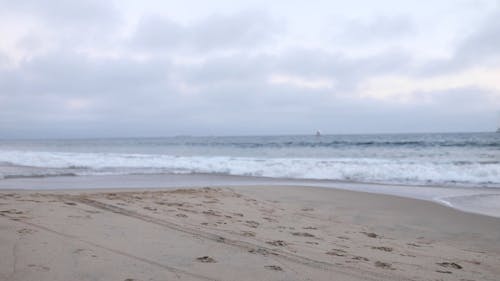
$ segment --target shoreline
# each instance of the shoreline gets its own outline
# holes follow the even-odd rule
[[[98,190],[114,188],[120,189],[149,188],[154,189],[182,187],[198,187],[211,186],[215,187],[232,186],[249,186],[260,185],[275,186],[279,185],[298,186],[307,186],[365,192],[373,194],[382,194],[429,201],[465,212],[500,218],[500,200],[495,199],[500,196],[500,189],[496,188],[409,185],[370,183],[337,181],[327,180],[309,180],[225,175],[215,174],[148,174],[146,175],[114,175],[57,177],[29,178],[16,178],[0,180],[0,190],[59,190],[63,189]]]
[[[0,261],[0,280],[84,280],[90,277],[102,280],[164,280],[166,276],[172,279],[189,280],[300,280],[312,279],[317,280],[425,280],[433,279],[452,280],[494,280],[500,272],[495,265],[500,262],[500,219],[462,212],[431,202],[387,195],[328,188],[297,186],[269,186],[261,185],[194,188],[71,190],[0,190],[0,249],[4,253],[13,253]],[[108,268],[119,268],[113,272]]]

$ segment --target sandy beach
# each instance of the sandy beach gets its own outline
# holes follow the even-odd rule
[[[97,1],[0,1],[0,281],[201,281],[500,281],[500,0],[426,1],[199,1]]]
[[[247,186],[241,187],[146,190],[135,189],[43,191],[31,190],[0,190],[0,280],[253,280],[498,280],[500,273],[500,219],[461,212],[430,202],[376,194],[312,187],[272,186]]]

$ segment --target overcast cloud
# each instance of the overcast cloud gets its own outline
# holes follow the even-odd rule
[[[260,1],[240,2],[219,0],[209,4],[190,0],[182,5],[173,1],[149,1],[139,5],[132,1],[0,1],[0,138],[33,137],[96,137],[198,135],[309,134],[318,129],[328,133],[492,131],[496,128],[500,114],[500,8],[496,1],[440,1],[436,3],[385,1],[374,3],[370,1],[319,1],[289,4],[286,0],[267,5]]]

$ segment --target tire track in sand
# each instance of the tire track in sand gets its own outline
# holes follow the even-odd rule
[[[181,277],[178,275],[183,275],[196,278],[196,279],[203,280],[217,281],[218,280],[209,277],[193,273],[177,268],[138,256],[116,249],[111,248],[97,243],[82,239],[77,236],[57,231],[47,227],[34,223],[23,220],[20,220],[16,218],[12,218],[8,216],[0,216],[0,217],[4,217],[16,222],[24,224],[56,235],[67,239],[79,241],[80,242],[109,252],[145,263],[155,267],[158,267],[166,270],[174,274],[179,278]]]
[[[392,280],[396,276],[390,276],[383,274],[370,271],[370,272],[357,268],[355,273],[339,267],[327,262],[320,261],[270,248],[244,241],[232,239],[216,234],[196,229],[183,226],[176,223],[161,219],[156,218],[117,206],[88,198],[86,195],[64,195],[64,199],[76,202],[105,211],[114,213],[141,220],[142,221],[154,224],[194,236],[194,237],[208,239],[222,244],[239,248],[253,253],[260,254],[264,256],[269,255],[273,258],[278,258],[287,261],[304,265],[317,269],[343,274],[364,280]]]

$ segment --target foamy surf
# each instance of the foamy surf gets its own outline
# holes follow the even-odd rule
[[[0,151],[0,159],[9,164],[4,164],[0,170],[0,177],[4,178],[17,177],[82,175],[164,174],[209,173],[231,175],[299,179],[315,179],[402,184],[427,185],[443,184],[448,185],[500,187],[500,164],[496,162],[480,163],[482,162],[433,161],[406,159],[341,158],[271,158],[215,156],[175,156],[159,154],[84,153],[20,151]]]

